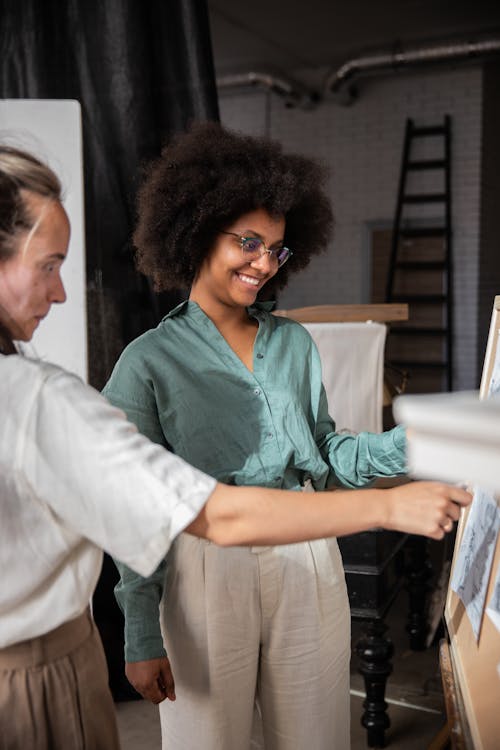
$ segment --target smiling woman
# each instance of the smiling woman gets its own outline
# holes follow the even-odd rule
[[[292,489],[295,497],[309,498],[309,509],[317,508],[322,494],[303,496],[300,491],[362,486],[379,476],[405,472],[405,434],[402,428],[383,434],[338,435],[328,411],[318,353],[307,331],[294,321],[273,316],[268,298],[328,245],[333,221],[322,166],[307,157],[284,153],[280,145],[267,139],[251,138],[206,122],[177,137],[148,169],[138,197],[139,215],[135,236],[138,268],[152,278],[157,288],[190,287],[188,299],[124,351],[104,391],[110,400],[125,411],[143,433],[227,485]],[[256,703],[266,748],[301,750],[311,744],[318,750],[346,750],[349,745],[349,609],[341,560],[335,537],[297,545],[220,549],[184,534],[177,539],[166,562],[147,580],[118,563],[122,579],[115,592],[125,613],[127,677],[144,696],[160,704],[163,747],[169,750],[250,750],[252,721]],[[349,493],[348,515],[355,520],[354,494],[363,494],[365,512],[370,508],[369,493]],[[283,523],[293,504],[283,503]]]

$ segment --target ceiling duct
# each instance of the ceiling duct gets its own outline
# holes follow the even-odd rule
[[[237,74],[230,74],[216,77],[216,85],[219,90],[230,88],[238,88],[250,86],[259,86],[277,94],[283,98],[287,107],[298,107],[304,109],[310,109],[317,105],[320,97],[316,92],[308,90],[307,88],[297,82],[283,76],[270,73],[254,71]]]
[[[421,66],[435,65],[448,63],[473,61],[500,53],[500,38],[487,40],[460,42],[417,48],[405,51],[398,49],[388,53],[375,54],[352,59],[327,75],[324,86],[324,95],[333,94],[341,103],[346,104],[352,103],[356,99],[358,92],[352,81],[361,76],[389,73]]]

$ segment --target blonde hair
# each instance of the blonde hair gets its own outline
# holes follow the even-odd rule
[[[13,256],[17,249],[17,240],[20,234],[27,231],[31,233],[36,229],[37,217],[32,216],[26,198],[28,193],[33,193],[45,197],[49,200],[61,200],[61,183],[53,171],[44,163],[32,155],[19,149],[0,145],[0,263]]]

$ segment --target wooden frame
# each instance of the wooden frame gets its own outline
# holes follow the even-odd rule
[[[471,750],[492,750],[498,747],[500,742],[500,675],[497,670],[500,664],[500,634],[489,618],[484,616],[478,642],[475,637],[463,603],[449,586],[445,609],[445,619],[449,640],[449,656],[450,666],[440,652],[440,659],[447,706],[454,700],[457,708],[448,718],[452,748],[467,748]],[[500,334],[500,295],[495,298],[481,381],[480,398],[487,398],[498,346]],[[452,575],[469,513],[463,513],[458,527],[451,573]],[[494,582],[494,574],[500,565],[500,546],[498,539],[492,567],[493,572],[486,597],[486,603],[490,599]]]

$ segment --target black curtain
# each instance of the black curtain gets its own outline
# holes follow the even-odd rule
[[[219,119],[206,0],[20,0],[0,0],[0,98],[78,99],[82,106],[84,151],[87,272],[89,299],[89,348],[90,380],[98,388],[104,384],[116,357],[123,345],[150,326],[178,300],[174,295],[158,297],[151,292],[147,283],[133,271],[130,240],[134,219],[133,201],[141,164],[155,155],[171,134],[184,129],[191,120]]]
[[[181,294],[154,295],[147,281],[134,270],[130,237],[134,221],[134,200],[141,164],[156,156],[171,134],[184,129],[191,120],[219,119],[206,0],[0,0],[0,98],[77,99],[82,107],[83,128],[90,382],[99,389],[103,386],[120,351],[126,343],[152,325],[181,298]],[[116,699],[132,696],[123,675],[123,620],[111,593],[118,576],[112,562],[107,556],[94,599],[94,615],[103,639],[110,672],[110,684]]]

